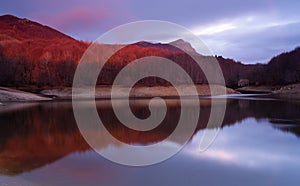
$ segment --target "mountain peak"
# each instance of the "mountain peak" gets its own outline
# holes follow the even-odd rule
[[[175,46],[181,49],[186,52],[193,53],[191,54],[195,54],[197,53],[195,49],[194,49],[190,43],[182,39],[178,39],[178,40],[173,41],[168,44],[170,44]]]
[[[189,43],[187,42],[186,41],[182,39],[178,39],[171,42],[172,43]]]

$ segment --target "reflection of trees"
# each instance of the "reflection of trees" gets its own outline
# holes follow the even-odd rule
[[[90,149],[78,130],[73,114],[71,104],[67,102],[54,103],[36,104],[29,108],[0,113],[0,172],[3,174],[16,174],[33,169],[54,161],[73,152],[80,151],[84,151]],[[105,126],[109,129],[110,133],[123,142],[133,144],[146,144],[158,142],[166,138],[175,129],[180,113],[180,108],[177,101],[169,101],[169,107],[165,118],[161,125],[150,131],[144,132],[132,130],[120,124],[113,112],[109,104],[102,102],[99,103],[99,114]],[[289,102],[273,101],[235,100],[229,100],[227,104],[227,109],[222,126],[231,125],[248,117],[254,117],[258,119],[265,118],[272,120],[280,120],[299,121],[300,110],[298,104]],[[210,100],[202,100],[201,105],[200,118],[195,132],[205,128],[210,112]],[[133,113],[140,118],[145,118],[149,116],[149,111],[146,103],[140,104],[135,103],[131,105]],[[99,131],[95,131],[91,130],[91,134],[95,133],[101,136],[101,140],[99,148],[104,148],[110,145],[114,145]],[[300,135],[299,127],[281,127],[282,130]],[[193,113],[193,107],[189,107],[191,113]],[[180,139],[176,140],[175,142],[180,143]],[[190,127],[188,122],[185,127]]]

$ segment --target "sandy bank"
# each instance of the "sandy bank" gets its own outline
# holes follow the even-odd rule
[[[174,97],[178,96],[177,92],[175,88],[171,86],[162,86],[144,87],[135,87],[131,89],[130,96],[132,98],[156,97]],[[225,92],[228,94],[234,94],[238,93],[238,92],[226,87],[218,85],[212,85],[213,89],[213,94],[212,95],[208,85],[196,85],[197,95],[193,93],[191,85],[180,85],[179,87],[182,91],[182,96],[202,96],[219,95]],[[60,99],[72,99],[72,88],[60,88],[58,89],[50,89],[41,91],[40,93],[46,96],[59,98]],[[103,99],[111,97],[111,87],[105,86],[101,86],[96,88],[95,95],[96,99]],[[93,98],[93,95],[90,95],[87,89],[83,88],[79,88],[75,90],[75,94],[78,99],[84,99]],[[130,88],[120,86],[115,89],[114,93],[115,97],[123,98],[127,97],[126,93]]]

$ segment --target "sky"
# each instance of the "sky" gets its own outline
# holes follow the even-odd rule
[[[187,0],[183,1],[165,0],[153,0],[149,1],[139,0],[64,0],[14,0],[0,0],[0,15],[11,14],[22,18],[26,18],[52,27],[60,31],[77,39],[88,41],[94,41],[104,33],[117,26],[131,22],[145,20],[156,20],[169,21],[183,26],[189,29],[201,39],[215,55],[221,55],[226,58],[231,58],[244,63],[267,63],[272,57],[284,52],[292,50],[300,45],[300,1],[298,0],[230,0],[225,1],[215,0]]]

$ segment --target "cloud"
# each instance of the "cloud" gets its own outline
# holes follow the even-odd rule
[[[113,0],[109,1],[101,0],[91,0],[83,1],[77,0],[69,1],[47,0],[43,1],[29,0],[27,1],[21,1],[17,4],[12,1],[6,1],[0,2],[0,11],[4,14],[12,14],[20,17],[24,17],[55,28],[60,31],[79,39],[81,39],[93,41],[103,33],[114,27],[134,20],[132,15],[127,9],[126,1],[119,1]]]
[[[262,31],[268,29],[270,29],[278,27],[288,26],[292,24],[296,24],[300,22],[300,21],[295,19],[287,20],[278,20],[278,18],[270,17],[267,15],[246,15],[242,16],[240,15],[239,17],[222,20],[206,25],[202,25],[191,28],[191,31],[197,35],[201,36],[204,35],[213,35],[225,32],[232,34],[244,34]]]
[[[75,7],[74,9],[64,12],[55,16],[56,17],[52,20],[53,24],[60,28],[65,30],[78,29],[82,29],[87,26],[93,26],[98,23],[107,19],[111,16],[111,13],[105,9],[101,8],[99,8],[92,10],[86,7]]]
[[[208,26],[192,29],[193,33],[197,35],[211,35],[219,33],[230,30],[234,29],[237,27],[234,24],[230,23],[222,23],[220,24],[219,24]]]
[[[41,12],[33,15],[33,17],[37,17],[39,21],[39,22],[44,23],[61,31],[67,34],[78,36],[79,39],[81,34],[81,33],[87,31],[95,30],[95,27],[99,27],[102,23],[106,22],[106,20],[110,19],[112,15],[110,11],[102,7],[96,7],[92,9],[88,7],[81,6],[79,7],[73,7],[73,8],[66,11],[58,12],[59,13],[49,15],[49,13],[41,13]]]
[[[237,18],[223,19],[212,24],[195,26],[190,30],[197,35],[206,43],[213,53],[238,60],[247,63],[255,63],[259,62],[266,63],[274,56],[284,51],[294,49],[300,42],[300,23],[299,19],[282,19],[265,15],[258,15],[250,15],[238,16]]]

